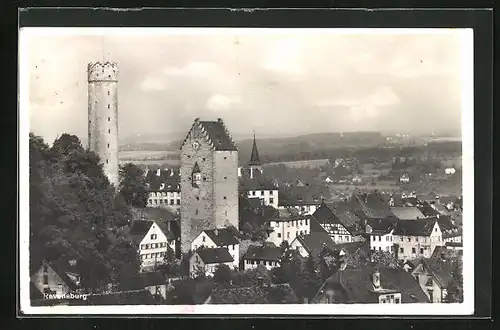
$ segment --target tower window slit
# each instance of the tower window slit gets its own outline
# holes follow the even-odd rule
[[[107,144],[107,148],[109,148],[110,144],[108,142]]]
[[[108,159],[106,159],[106,164],[108,164]]]
[[[107,91],[107,94],[110,95],[110,91]]]
[[[110,121],[110,117],[108,117],[108,123]]]
[[[108,103],[107,108],[110,109],[110,104],[109,105]]]
[[[111,129],[108,129],[108,133],[111,133],[110,130]]]

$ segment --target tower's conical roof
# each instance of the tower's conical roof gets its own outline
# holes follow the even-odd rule
[[[255,135],[254,133],[254,138],[252,151],[249,163],[247,164],[250,166],[261,165],[260,159],[257,148]]]

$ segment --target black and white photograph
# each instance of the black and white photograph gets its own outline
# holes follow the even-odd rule
[[[473,34],[471,29],[394,29],[122,28],[28,28],[20,29],[19,75],[20,83],[20,170],[30,174],[20,177],[20,304],[24,314],[329,314],[394,314],[409,315],[446,314],[466,315],[474,313],[474,249]]]

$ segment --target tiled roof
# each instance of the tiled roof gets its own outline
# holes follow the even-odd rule
[[[439,225],[441,229],[444,233],[451,230],[458,229],[458,227],[452,223],[452,220],[450,216],[442,215],[438,215],[440,216],[432,217],[437,220]]]
[[[273,221],[287,221],[300,220],[305,219],[305,216],[300,215],[299,211],[297,209],[293,208],[289,208],[279,209],[278,212],[279,213],[278,217],[274,217],[269,220]]]
[[[341,224],[345,228],[353,235],[360,235],[364,230],[360,227],[361,223],[361,219],[343,205],[343,203],[331,204],[322,203],[318,209],[314,212],[313,217],[321,224]]]
[[[194,123],[191,129],[186,138],[182,144],[181,149],[188,137],[193,127],[197,124],[203,130],[207,137],[209,142],[212,144],[214,149],[220,151],[237,151],[237,147],[232,139],[223,122],[220,118],[216,121],[201,121],[197,118]]]
[[[463,243],[459,242],[447,242],[446,241],[445,246],[449,247],[447,246],[452,247],[463,247]]]
[[[425,218],[424,214],[416,207],[391,207],[391,211],[398,219],[403,220],[413,220]]]
[[[333,251],[338,251],[342,250],[349,254],[353,254],[360,249],[362,249],[366,252],[369,252],[370,248],[370,244],[369,241],[359,241],[357,242],[351,242],[347,243],[335,244],[333,246]]]
[[[234,260],[226,248],[201,248],[196,251],[196,252],[205,264],[224,263],[229,262],[233,262]]]
[[[426,202],[435,201],[435,200],[437,196],[436,194],[417,194],[417,199],[423,202],[425,201]]]
[[[433,216],[434,216],[440,213],[438,212],[433,208],[431,206],[428,202],[424,202],[422,205],[418,206],[418,208],[426,217]]]
[[[338,272],[326,280],[313,301],[317,300],[319,296],[330,290],[334,291],[339,300],[337,303],[378,303],[378,296],[373,293],[374,289],[372,282],[372,275],[376,269],[369,267],[349,269]],[[381,288],[401,292],[402,303],[424,303],[429,302],[427,297],[411,274],[401,269],[383,267],[379,269]]]
[[[366,218],[383,218],[394,217],[394,215],[391,211],[389,206],[384,201],[384,200],[379,193],[370,193],[368,194],[359,194],[355,195],[353,199],[348,203],[351,205],[353,212],[358,212]]]
[[[372,230],[369,234],[380,235],[384,235],[390,233],[393,228],[395,227],[396,223],[397,222],[391,219],[367,219],[366,221],[368,226],[370,226]]]
[[[279,261],[282,254],[281,248],[277,247],[261,246],[250,245],[247,250],[243,257],[245,259],[261,260],[272,261]]]
[[[205,234],[218,246],[225,246],[239,244],[239,241],[235,235],[234,230],[229,228],[220,228],[218,229],[204,230]]]
[[[262,176],[257,177],[252,179],[248,178],[244,178],[240,181],[243,188],[248,191],[257,190],[278,190],[278,189],[273,183]]]
[[[308,253],[314,257],[319,257],[322,251],[326,248],[332,251],[335,246],[334,242],[328,233],[316,232],[312,232],[309,234],[301,236],[297,236],[296,240],[297,239]]]
[[[426,219],[411,221],[401,221],[397,222],[396,227],[395,225],[394,235],[405,236],[430,236],[437,220],[432,218],[430,219]]]
[[[448,261],[444,261],[440,259],[421,259],[425,269],[431,273],[438,284],[442,288],[447,288],[449,283],[453,281],[452,272],[452,263]]]
[[[67,259],[60,259],[58,260],[49,262],[48,265],[55,271],[68,287],[72,290],[76,290],[79,286],[66,274],[69,273],[80,274],[76,266],[72,266]]]
[[[134,208],[132,211],[132,220],[148,220],[162,222],[174,221],[178,220],[178,216],[169,210],[165,208],[145,207],[147,208],[141,209]]]
[[[142,275],[144,282],[144,286],[146,287],[153,286],[166,285],[166,280],[164,276],[161,272],[145,272],[147,273],[142,273]]]
[[[263,206],[263,200],[257,197],[253,197],[255,198],[248,198],[248,202],[253,209],[257,209]]]
[[[141,220],[137,220],[132,222],[129,233],[133,240],[136,244],[140,243],[151,227],[155,222],[169,241],[175,239],[175,235],[170,231],[168,231],[166,221]]]

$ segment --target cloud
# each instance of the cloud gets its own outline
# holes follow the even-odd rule
[[[213,63],[209,62],[190,62],[182,67],[175,67],[169,66],[164,69],[164,73],[167,75],[176,76],[201,77],[215,74],[217,70],[217,66]]]
[[[288,74],[295,76],[303,73],[304,69],[301,63],[302,50],[303,44],[299,39],[293,38],[284,38],[286,39],[280,40],[273,45],[265,58],[264,65],[265,69],[279,73]]]
[[[162,91],[166,89],[167,87],[166,79],[152,75],[149,75],[142,81],[140,86],[143,91]]]
[[[207,101],[206,105],[207,109],[208,109],[215,112],[222,112],[226,111],[231,110],[232,106],[241,102],[238,98],[230,98],[226,96],[219,94],[215,94],[217,95],[212,95]]]

